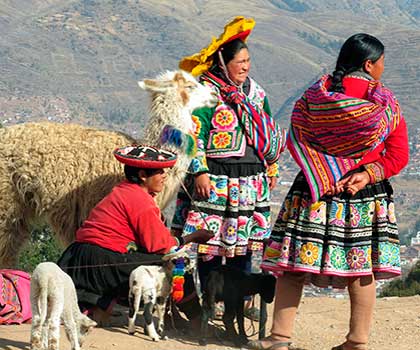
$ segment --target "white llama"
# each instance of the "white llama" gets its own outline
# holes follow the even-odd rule
[[[184,258],[185,270],[188,271],[192,269],[194,261],[190,260],[186,250],[181,250],[172,254],[168,254],[163,258],[164,262],[162,266],[142,265],[133,270],[130,275],[129,282],[129,309],[128,334],[134,334],[136,330],[135,323],[141,300],[144,302],[143,313],[145,324],[145,333],[151,337],[153,341],[158,341],[167,337],[163,337],[164,325],[164,316],[168,299],[172,290],[172,274],[177,258]],[[153,321],[153,311],[156,310],[158,318],[158,329],[156,331]]]
[[[152,101],[148,123],[144,130],[144,140],[135,140],[127,135],[117,132],[100,130],[79,125],[42,122],[38,123],[25,123],[0,129],[0,268],[14,266],[20,249],[28,239],[32,225],[46,223],[65,246],[73,241],[75,232],[95,205],[122,179],[123,172],[121,164],[114,159],[112,152],[116,148],[136,143],[146,143],[154,146],[167,148],[177,153],[180,160],[169,174],[160,207],[164,208],[179,186],[179,178],[184,175],[189,163],[188,158],[184,156],[186,149],[185,143],[162,143],[161,133],[166,127],[183,130],[186,134],[192,127],[191,114],[194,109],[205,106],[213,106],[217,99],[210,89],[200,84],[190,75],[181,71],[165,72],[154,80],[145,80],[139,85],[152,92]],[[183,141],[188,139],[183,133]]]
[[[67,337],[70,341],[72,350],[79,350],[85,337],[97,323],[80,312],[77,301],[77,297],[75,287],[71,278],[55,264],[50,262],[45,262],[38,265],[33,272],[31,279],[31,291],[30,293],[32,312],[31,341],[31,350],[54,350],[59,349],[60,323],[62,320]]]

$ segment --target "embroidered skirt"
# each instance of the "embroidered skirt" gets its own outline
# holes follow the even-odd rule
[[[345,288],[346,278],[374,274],[376,279],[382,279],[394,277],[400,274],[400,260],[398,232],[394,208],[393,191],[388,180],[367,186],[351,198],[347,193],[336,196],[326,196],[320,201],[308,205],[310,198],[309,187],[302,173],[299,173],[288,193],[275,223],[269,244],[265,250],[262,265],[263,269],[279,274],[283,271],[307,272],[307,281],[320,287]]]
[[[208,228],[216,234],[207,244],[194,245],[198,253],[211,255],[231,257],[238,255],[246,255],[248,250],[263,250],[263,240],[269,237],[271,221],[270,214],[270,195],[268,179],[263,164],[235,163],[218,163],[209,161],[211,188],[210,198],[206,200],[200,199],[193,195],[194,205],[191,205],[191,201],[185,192],[181,190],[178,196],[172,228],[176,233],[182,231],[182,235],[187,235],[201,228]],[[186,179],[186,187],[192,191],[194,178],[191,176]]]

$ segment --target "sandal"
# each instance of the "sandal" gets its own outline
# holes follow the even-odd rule
[[[281,347],[289,347],[291,344],[291,342],[287,341],[278,341],[274,342],[271,346],[265,347],[263,345],[262,340],[252,340],[247,343],[247,347],[248,349],[259,350],[275,350]]]
[[[367,350],[367,349],[364,345],[364,344],[353,343],[346,342],[334,347],[330,350]],[[348,345],[353,347],[350,348],[346,348],[345,346]]]

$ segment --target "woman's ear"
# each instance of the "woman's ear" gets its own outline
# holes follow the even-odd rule
[[[373,64],[372,60],[366,60],[363,65],[363,68],[366,73],[370,74],[372,70],[373,66]]]
[[[138,177],[141,181],[143,183],[146,181],[147,177],[146,171],[142,169],[140,169],[138,173]]]

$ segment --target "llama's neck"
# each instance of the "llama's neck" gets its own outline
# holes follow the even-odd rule
[[[152,100],[149,119],[149,122],[144,130],[144,135],[143,140],[146,142],[152,142],[160,139],[160,135],[165,125],[171,125],[185,132],[189,132],[193,129],[192,125],[191,111],[179,102],[175,101],[168,96],[168,94],[164,95],[160,94],[155,94]]]

